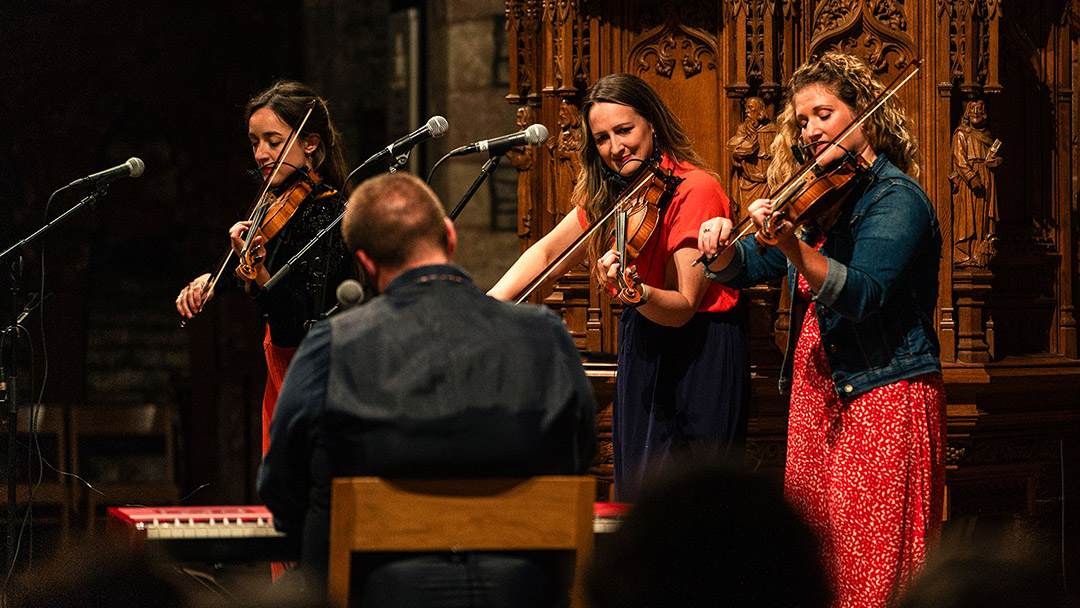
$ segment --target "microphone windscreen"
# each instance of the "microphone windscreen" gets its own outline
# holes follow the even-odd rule
[[[539,145],[546,142],[549,136],[549,132],[545,126],[541,124],[532,124],[526,130],[526,141],[528,145],[533,146]]]
[[[144,171],[145,167],[144,162],[140,159],[136,157],[132,157],[128,159],[127,163],[130,167],[131,171],[130,173],[130,177],[137,177],[141,176]]]
[[[436,115],[430,118],[426,125],[433,138],[438,138],[444,135],[448,130],[448,122],[444,117]]]
[[[346,279],[340,283],[336,290],[336,298],[341,308],[347,309],[358,304],[364,299],[365,291],[361,283],[353,279]]]

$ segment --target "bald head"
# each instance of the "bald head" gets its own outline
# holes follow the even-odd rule
[[[342,231],[346,244],[351,251],[360,250],[374,263],[384,268],[401,270],[418,260],[428,261],[432,256],[443,256],[447,262],[452,251],[451,230],[441,204],[432,190],[415,176],[403,173],[387,173],[369,179],[360,184],[352,193],[342,225]]]

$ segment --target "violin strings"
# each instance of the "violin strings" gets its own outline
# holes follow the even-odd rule
[[[630,200],[642,187],[651,182],[651,179],[645,179],[646,171],[639,175],[639,181],[631,186],[629,193],[624,193],[600,219],[592,224],[589,229],[584,232],[561,254],[527,285],[521,291],[514,299],[514,304],[519,304],[530,296],[537,287],[543,284],[588,237],[613,217],[620,207]]]

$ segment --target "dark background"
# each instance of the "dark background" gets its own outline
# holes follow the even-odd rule
[[[332,118],[345,135],[346,162],[351,168],[387,142],[384,81],[386,15],[403,3],[369,2],[305,7],[303,2],[274,0],[247,3],[123,2],[115,0],[26,2],[8,0],[0,9],[0,124],[5,125],[0,156],[0,248],[5,249],[78,202],[87,192],[72,189],[61,192],[46,209],[50,193],[74,180],[139,156],[147,166],[141,178],[117,180],[94,206],[84,208],[22,251],[23,271],[16,277],[14,257],[4,260],[0,282],[0,325],[6,327],[37,293],[48,294],[44,306],[27,317],[18,347],[19,402],[26,405],[39,396],[48,404],[118,405],[152,403],[174,407],[178,433],[181,489],[187,504],[251,503],[258,456],[260,407],[264,372],[260,335],[250,302],[241,294],[222,294],[193,322],[182,329],[173,302],[180,288],[226,253],[226,228],[245,215],[258,187],[245,172],[254,166],[242,116],[245,102],[279,77],[309,81],[329,102]],[[12,371],[11,339],[5,341],[8,371]]]

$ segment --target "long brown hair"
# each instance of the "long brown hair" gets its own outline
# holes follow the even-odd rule
[[[320,143],[312,154],[312,169],[319,173],[320,177],[336,189],[342,189],[347,172],[340,146],[340,133],[336,130],[331,121],[326,103],[307,85],[296,81],[286,80],[279,80],[270,87],[256,95],[247,103],[245,113],[245,127],[254,112],[264,107],[270,108],[284,123],[293,127],[303,118],[308,103],[314,99],[316,102],[310,116],[301,131],[300,136],[315,134],[319,136]]]
[[[584,207],[590,223],[602,216],[614,197],[604,177],[603,164],[592,135],[589,120],[589,112],[595,104],[602,102],[614,103],[630,107],[651,124],[655,132],[654,147],[665,154],[676,164],[686,163],[708,170],[704,161],[693,149],[691,141],[684,127],[651,86],[639,77],[625,73],[616,73],[602,77],[587,92],[582,105],[582,125],[579,146],[581,153],[581,169],[571,198],[576,205]],[[589,240],[588,254],[590,262],[597,259],[607,250],[611,232],[610,227],[606,226],[595,232]]]
[[[786,104],[777,120],[777,135],[772,144],[773,159],[767,173],[770,190],[776,189],[788,179],[798,167],[791,148],[796,142],[801,142],[801,130],[795,116],[794,97],[811,85],[823,85],[857,115],[885,89],[866,62],[855,56],[834,51],[830,51],[812,59],[796,69],[790,81]],[[918,152],[918,142],[909,130],[907,116],[895,95],[885,105],[871,116],[862,126],[869,144],[876,153],[884,155],[901,170],[914,177],[918,176],[920,169],[916,159]]]

